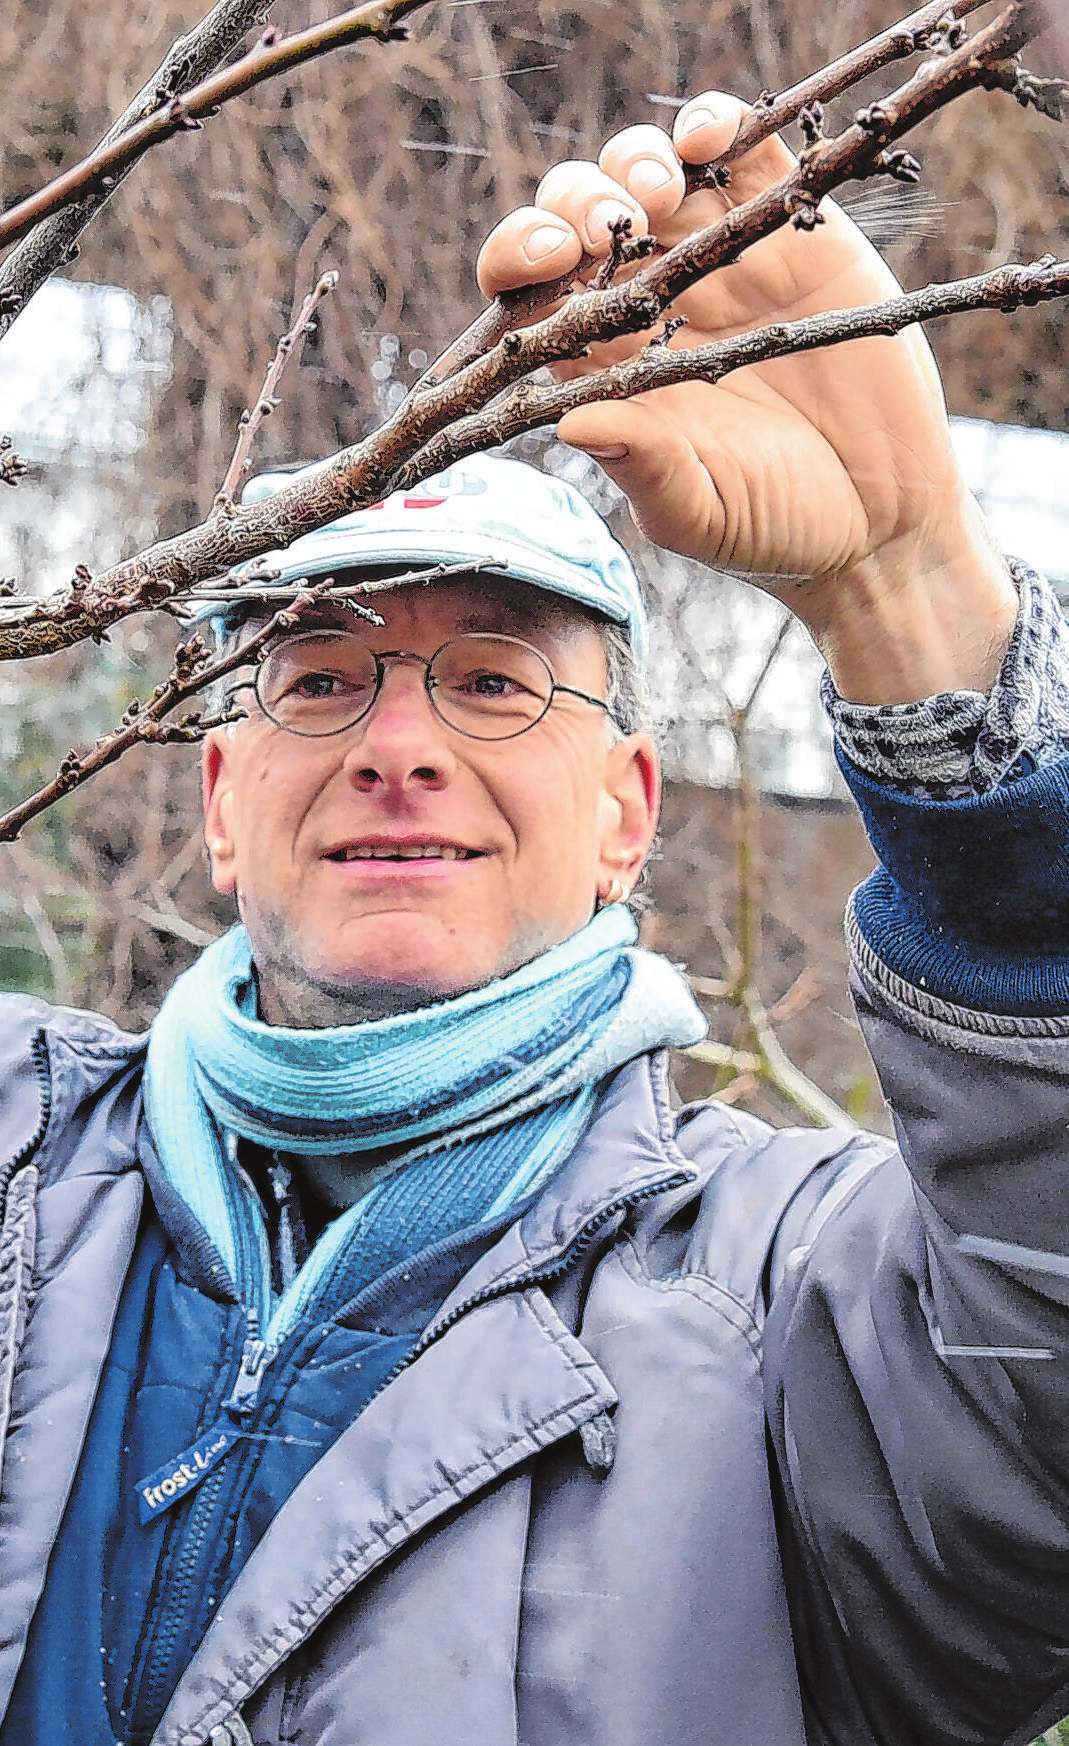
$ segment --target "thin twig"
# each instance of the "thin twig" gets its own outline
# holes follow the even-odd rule
[[[318,601],[325,589],[315,586],[306,590],[290,605],[273,615],[269,622],[233,651],[213,662],[203,641],[198,635],[176,648],[174,669],[144,705],[137,699],[128,707],[117,729],[100,739],[89,753],[68,752],[55,779],[0,817],[0,842],[15,842],[26,823],[118,759],[136,743],[187,743],[202,739],[209,730],[243,718],[245,711],[228,709],[211,716],[190,714],[171,724],[161,719],[182,702],[237,668],[255,662],[275,636],[296,626],[303,612]]]
[[[830,1097],[791,1061],[769,1024],[756,991],[751,989],[748,993],[747,1008],[751,1029],[760,1057],[759,1076],[819,1125],[856,1129],[858,1124]]]
[[[305,337],[314,330],[313,318],[320,303],[339,283],[339,274],[331,269],[322,275],[313,289],[305,298],[294,324],[280,339],[253,407],[244,411],[239,421],[239,434],[231,460],[213,504],[215,512],[233,513],[235,494],[250,464],[252,448],[261,425],[279,404],[277,392],[286,365]]]
[[[759,1057],[755,1053],[737,1049],[712,1039],[705,1039],[700,1042],[686,1047],[679,1052],[686,1057],[721,1070],[728,1069],[735,1073],[756,1075],[760,1067]]]
[[[941,23],[961,20],[988,4],[991,0],[934,0],[793,86],[753,107],[744,119],[730,147],[717,159],[717,165],[726,166],[799,118],[800,113],[815,102],[828,103],[864,79],[899,59],[936,47],[932,39]],[[944,32],[942,50],[951,46],[954,32]]]
[[[481,560],[439,564],[340,586],[331,578],[326,578],[318,596],[321,602],[344,601],[363,618],[378,625],[383,623],[381,616],[370,608],[359,603],[366,595],[395,590],[404,586],[427,585],[458,577],[507,570],[507,559],[488,557]],[[309,587],[309,577],[298,577],[289,582],[268,583],[262,586],[238,575],[231,587],[198,588],[181,602],[182,608],[194,608],[199,602],[212,602],[270,604],[292,600]]]
[[[21,882],[21,907],[32,928],[51,972],[53,997],[61,1004],[69,1002],[73,992],[73,978],[68,960],[61,941],[38,895],[41,889],[40,870],[22,843],[9,842],[7,846],[9,857]]]
[[[786,639],[793,629],[796,621],[791,613],[785,612],[765,654],[757,675],[744,701],[730,710],[733,719],[742,731],[748,726],[751,715],[760,693],[778,657]]]
[[[401,20],[429,0],[373,0],[314,27],[281,39],[268,32],[257,47],[232,66],[208,78],[167,103],[0,216],[0,245],[19,241],[40,222],[100,186],[106,190],[152,147],[182,131],[196,129],[222,104],[255,88],[260,83],[341,47],[362,40],[392,41],[404,38]]]

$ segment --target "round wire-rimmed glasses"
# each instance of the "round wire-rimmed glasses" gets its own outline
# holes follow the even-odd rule
[[[268,649],[254,680],[232,688],[232,693],[253,687],[264,715],[284,731],[304,737],[322,738],[345,731],[368,714],[378,698],[389,662],[409,662],[424,667],[424,686],[432,708],[445,723],[467,737],[479,740],[508,740],[528,731],[544,718],[558,693],[576,697],[612,716],[607,701],[577,688],[558,683],[544,654],[520,638],[469,632],[443,643],[429,659],[403,650],[377,652],[346,631],[312,631],[289,637]]]

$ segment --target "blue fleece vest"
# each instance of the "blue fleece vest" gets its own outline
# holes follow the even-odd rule
[[[186,1664],[255,1545],[293,1488],[409,1354],[434,1311],[476,1259],[516,1215],[516,1210],[430,1250],[354,1298],[343,1269],[332,1281],[330,1302],[311,1306],[265,1370],[255,1409],[242,1424],[246,1434],[205,1478],[147,1523],[141,1524],[137,1481],[165,1466],[225,1415],[248,1330],[239,1305],[216,1300],[190,1282],[164,1228],[152,1217],[142,1229],[119,1307],[114,1334],[76,1477],[0,1738],[0,1746],[54,1746],[58,1740],[77,1740],[80,1746],[143,1746],[152,1736]]]

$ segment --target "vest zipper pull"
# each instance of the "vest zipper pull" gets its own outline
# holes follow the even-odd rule
[[[602,1482],[610,1475],[615,1460],[617,1439],[615,1426],[607,1412],[601,1411],[578,1428],[585,1461],[595,1481]]]
[[[250,1331],[245,1340],[238,1374],[232,1391],[225,1403],[225,1410],[233,1416],[240,1418],[248,1416],[256,1407],[264,1373],[275,1352],[259,1339],[255,1321],[250,1318]]]

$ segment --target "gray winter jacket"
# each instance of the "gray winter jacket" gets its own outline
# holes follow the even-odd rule
[[[301,1482],[251,1557],[177,1688],[153,1746],[253,1741],[273,1746],[917,1746],[1026,1740],[1069,1707],[1069,1434],[1065,1361],[1069,1261],[1049,1249],[1067,1247],[1067,1020],[989,1017],[935,1001],[899,982],[859,944],[859,1007],[899,1125],[901,1148],[851,1133],[777,1132],[718,1104],[670,1112],[661,1061],[644,1057],[616,1075],[585,1139],[549,1192],[483,1256],[436,1315],[413,1362],[375,1398]],[[100,1019],[13,997],[0,1004],[3,1223],[0,1238],[0,1701],[7,1702],[78,1457],[143,1201],[142,1044]]]

